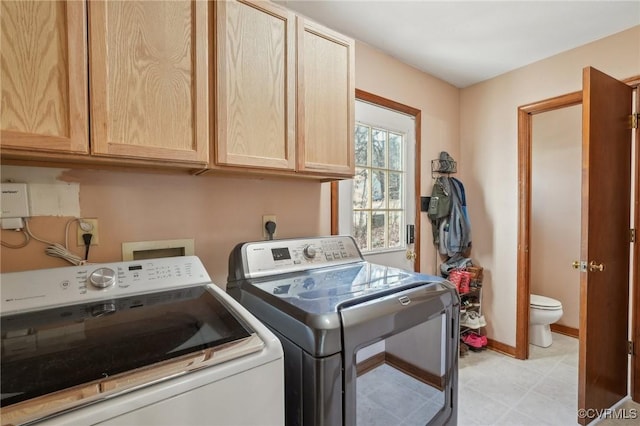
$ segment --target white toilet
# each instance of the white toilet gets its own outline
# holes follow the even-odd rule
[[[563,310],[561,302],[555,299],[539,295],[530,294],[530,307],[529,330],[529,342],[534,345],[541,347],[549,347],[552,343],[552,336],[550,328],[550,324],[554,323],[560,319],[563,314]]]

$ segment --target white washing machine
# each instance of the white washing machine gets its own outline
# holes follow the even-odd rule
[[[279,340],[243,307],[212,283],[200,260],[192,256],[90,265],[1,274],[1,401],[0,416],[2,424],[75,425],[282,425],[284,421],[284,379],[283,352]]]

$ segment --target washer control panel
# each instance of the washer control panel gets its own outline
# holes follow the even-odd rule
[[[94,287],[99,288],[105,288],[115,284],[116,280],[116,271],[110,268],[99,268],[93,271],[89,277],[89,281]]]
[[[19,311],[22,312],[56,306],[96,300],[102,300],[137,293],[141,293],[185,286],[210,283],[211,281],[201,261],[195,256],[175,257],[100,264],[95,264],[9,273],[1,274],[2,288],[1,310],[3,314]]]
[[[349,236],[332,236],[323,237],[265,241],[245,243],[242,247],[244,277],[252,278],[279,274],[328,266],[338,265],[362,261],[364,260],[353,238]]]

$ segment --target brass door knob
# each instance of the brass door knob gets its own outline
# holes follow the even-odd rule
[[[415,252],[415,251],[408,250],[406,253],[406,256],[407,260],[415,260],[417,256]]]
[[[591,261],[589,264],[589,271],[594,272],[602,272],[605,270],[605,266],[601,263],[600,264],[596,264],[595,261]]]
[[[580,269],[580,264],[581,262],[577,260],[575,261],[573,261],[572,264],[573,269],[577,269],[576,270]]]

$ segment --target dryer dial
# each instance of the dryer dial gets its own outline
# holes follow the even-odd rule
[[[307,245],[303,250],[303,255],[307,260],[311,260],[315,258],[317,254],[317,249],[315,246],[311,245]]]

